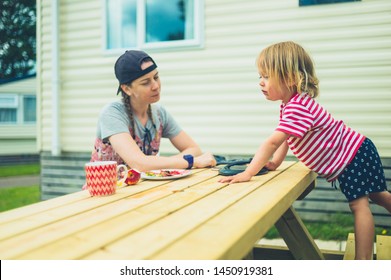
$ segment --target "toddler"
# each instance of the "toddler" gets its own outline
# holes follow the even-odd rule
[[[245,171],[234,176],[225,177],[219,181],[232,183],[248,181],[264,166],[271,170],[275,170],[283,161],[289,148],[297,158],[309,168],[325,178],[335,186],[338,181],[341,190],[348,200],[350,208],[354,216],[356,259],[370,259],[373,251],[374,229],[374,221],[369,205],[369,199],[391,212],[391,195],[387,190],[383,168],[376,148],[370,139],[346,126],[343,121],[334,119],[325,109],[313,99],[318,96],[319,90],[313,62],[308,53],[299,45],[293,42],[281,42],[268,47],[261,52],[257,61],[261,90],[266,99],[273,101],[281,100],[279,123],[274,132],[261,144],[251,162]]]

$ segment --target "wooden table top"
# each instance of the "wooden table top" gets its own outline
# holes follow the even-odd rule
[[[218,172],[212,169],[193,169],[191,175],[180,179],[156,181],[152,180],[143,180],[136,185],[119,188],[116,194],[104,197],[90,197],[86,190],[0,213],[0,259],[241,259],[249,253],[255,243],[269,230],[316,179],[316,174],[300,163],[292,162],[284,162],[279,169],[264,175],[253,177],[252,181],[230,185],[218,182]]]

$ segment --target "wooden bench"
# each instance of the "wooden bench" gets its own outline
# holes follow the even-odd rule
[[[256,244],[253,249],[254,259],[263,260],[291,260],[295,259],[287,247],[288,246],[281,246],[260,244]],[[354,233],[349,233],[347,238],[346,247],[345,251],[325,250],[320,249],[326,260],[354,260],[355,256],[355,240]],[[376,239],[375,248],[376,246],[375,253],[372,259],[379,260],[391,260],[391,236],[376,235]]]
[[[255,244],[252,253],[253,259],[258,260],[296,260],[287,246],[259,244]],[[335,250],[331,250],[319,249],[323,255],[325,260],[342,260],[345,252]]]
[[[376,259],[379,260],[391,260],[391,236],[387,236],[377,235],[376,240]]]
[[[380,260],[391,260],[391,236],[376,235],[376,253],[373,259]],[[349,233],[347,240],[346,247],[343,260],[353,260],[355,256],[355,242],[354,233]]]

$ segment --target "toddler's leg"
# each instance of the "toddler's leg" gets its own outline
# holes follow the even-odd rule
[[[375,203],[383,207],[389,211],[391,214],[391,193],[387,191],[382,191],[384,192],[378,192],[369,194],[369,198]]]
[[[369,205],[368,197],[364,196],[354,200],[349,203],[350,208],[354,216],[355,238],[355,259],[371,259],[373,254],[374,230],[374,223],[372,214]]]

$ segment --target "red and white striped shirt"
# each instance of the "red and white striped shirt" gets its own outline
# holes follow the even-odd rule
[[[309,168],[328,180],[329,181],[335,180],[338,176],[354,157],[357,151],[365,139],[363,135],[346,126],[342,121],[336,120],[321,106],[312,98],[306,94],[300,95],[296,93],[287,104],[281,104],[279,126],[275,129],[290,135],[287,142],[294,155]]]

